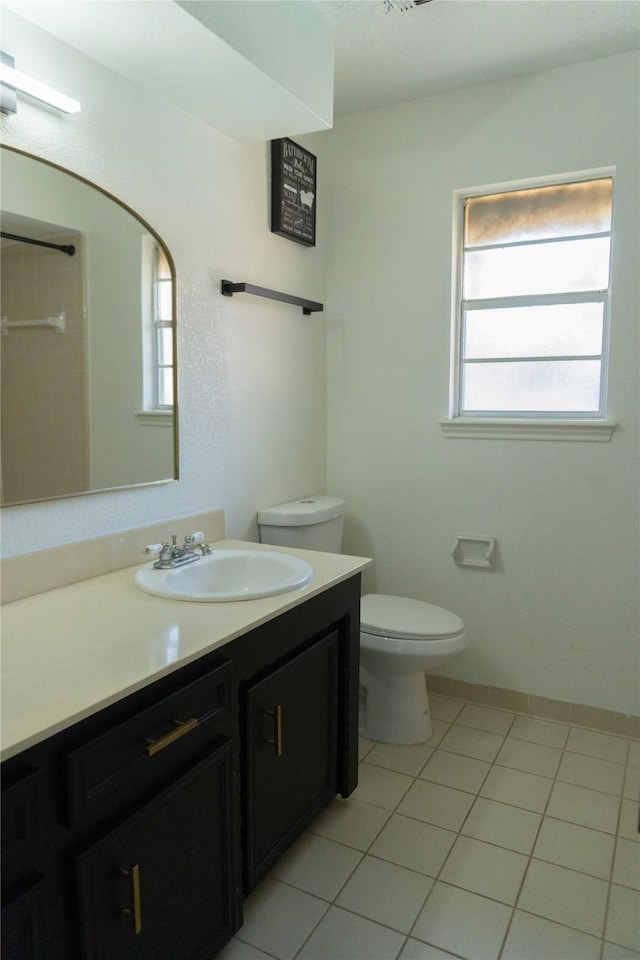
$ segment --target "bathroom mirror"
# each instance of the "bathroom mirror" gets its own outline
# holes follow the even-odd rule
[[[0,248],[2,286],[0,342],[1,381],[1,504],[6,506],[178,479],[175,326],[175,273],[169,252],[153,229],[125,205],[95,185],[59,167],[3,145],[0,170],[2,206],[0,226],[3,235]]]

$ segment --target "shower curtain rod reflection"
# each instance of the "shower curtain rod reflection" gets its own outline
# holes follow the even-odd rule
[[[76,252],[76,246],[72,245],[57,244],[37,239],[22,236],[2,231],[1,230],[0,235],[3,238],[53,249],[58,250],[70,256],[74,256]]]

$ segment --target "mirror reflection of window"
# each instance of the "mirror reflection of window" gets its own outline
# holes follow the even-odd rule
[[[141,408],[138,414],[139,422],[145,426],[159,425],[165,422],[170,426],[174,407],[175,359],[174,355],[173,290],[173,275],[168,256],[163,248],[151,234],[142,236],[141,264],[142,268],[142,304],[141,319],[142,351]]]
[[[174,399],[173,392],[174,379],[173,372],[173,309],[172,274],[166,255],[158,244],[154,244],[155,252],[154,316],[155,344],[155,408],[159,410],[169,410],[173,408]]]

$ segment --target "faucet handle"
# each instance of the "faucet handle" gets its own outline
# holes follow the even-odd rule
[[[166,545],[161,543],[147,545],[142,551],[144,555],[150,555],[160,553],[164,549]]]
[[[203,543],[205,539],[205,535],[202,531],[198,531],[194,533],[185,537],[185,545],[193,545]]]

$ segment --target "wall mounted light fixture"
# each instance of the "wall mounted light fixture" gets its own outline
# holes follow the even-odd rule
[[[20,93],[67,114],[80,112],[80,102],[15,69],[13,57],[3,52],[0,55],[0,113],[15,113],[17,109],[16,94]]]

